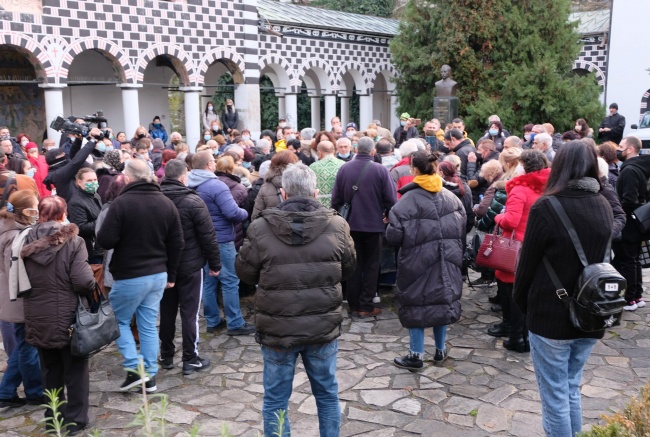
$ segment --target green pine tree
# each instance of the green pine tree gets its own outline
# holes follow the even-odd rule
[[[506,127],[519,134],[524,124],[551,122],[558,133],[570,129],[577,118],[585,118],[590,125],[598,125],[604,111],[598,99],[600,91],[593,74],[581,77],[572,72],[572,65],[580,49],[574,23],[568,22],[571,0],[410,0],[404,12],[399,34],[391,42],[392,61],[400,73],[396,85],[400,103],[398,112],[408,112],[413,116],[424,119],[431,118],[433,113],[434,84],[439,78],[440,67],[445,63],[452,67],[454,80],[458,82],[460,110],[471,136],[478,137],[485,130],[488,116],[497,112]]]
[[[309,5],[338,11],[383,17],[391,17],[395,4],[395,0],[314,0]]]

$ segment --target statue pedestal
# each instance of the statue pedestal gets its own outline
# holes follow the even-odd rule
[[[434,117],[440,121],[441,127],[444,130],[446,124],[451,123],[453,119],[458,117],[459,100],[458,97],[452,96],[448,97],[434,97]]]

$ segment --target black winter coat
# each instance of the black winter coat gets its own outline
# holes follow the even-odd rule
[[[461,272],[464,242],[466,237],[465,228],[466,217],[461,201],[448,190],[443,189],[438,192],[431,192],[421,188],[416,183],[410,183],[401,189],[402,196],[389,213],[390,222],[386,231],[386,239],[389,244],[399,247],[397,275],[397,298],[400,305],[398,312],[400,323],[407,328],[422,328],[446,325],[457,322],[461,313],[461,298],[463,279]]]
[[[234,107],[231,112],[226,109],[222,112],[221,120],[223,125],[223,130],[226,132],[231,129],[237,129],[238,125],[238,113]]]
[[[459,157],[461,161],[460,176],[463,180],[467,181],[468,177],[468,155],[473,152],[475,153],[476,151],[469,139],[466,139],[459,143],[453,151]]]
[[[71,159],[66,163],[62,163],[55,167],[50,167],[48,175],[43,182],[48,190],[52,190],[52,186],[56,187],[56,194],[69,202],[71,194],[76,185],[75,180],[75,176],[79,169],[87,165],[86,160],[95,148],[97,141],[88,141],[84,147],[77,151],[75,149],[75,144],[81,144],[81,141],[75,142],[70,154]]]
[[[73,224],[65,225],[55,222],[47,222],[35,225],[28,235],[21,252],[32,288],[24,298],[24,306],[26,330],[26,341],[34,346],[46,349],[59,349],[67,347],[70,341],[68,329],[74,321],[79,300],[78,295],[87,296],[95,290],[95,280],[92,270],[87,262],[88,255],[83,241],[78,235],[78,227]]]
[[[256,199],[264,182],[264,178],[260,177],[254,181],[251,188],[248,192],[247,197],[241,206],[244,209],[248,212],[248,220],[251,220],[252,212],[253,212]]]
[[[115,249],[109,268],[115,280],[129,279],[166,272],[168,282],[175,283],[177,272],[184,245],[182,227],[178,211],[172,201],[162,194],[158,185],[143,181],[136,181],[128,184],[111,204],[103,224],[97,235],[97,242],[105,249]]]
[[[530,332],[549,339],[562,340],[582,338],[602,338],[604,331],[588,332],[580,331],[571,324],[568,310],[556,294],[556,288],[553,284],[543,262],[543,256],[547,257],[568,293],[572,296],[578,276],[583,269],[569,235],[547,197],[543,196],[537,200],[530,210],[525,235],[520,253],[520,257],[515,277],[513,297],[516,304],[526,316],[527,326]],[[589,263],[602,262],[611,234],[613,219],[611,209],[605,198],[597,192],[574,189],[566,189],[554,197],[559,200],[577,233]]]
[[[258,284],[255,299],[256,340],[265,346],[286,348],[303,344],[329,343],[340,335],[342,318],[341,311],[342,295],[340,282],[350,277],[354,272],[356,265],[356,254],[348,223],[333,210],[324,208],[315,198],[295,197],[282,202],[277,208],[267,209],[249,226],[247,238],[236,259],[236,272],[242,281],[249,284]]]
[[[102,204],[98,194],[89,194],[82,190],[75,184],[70,196],[70,200],[67,207],[69,221],[77,225],[79,229],[79,236],[84,239],[89,258],[101,257],[104,253],[104,249],[96,243],[96,236],[95,227],[97,218],[101,212]]]
[[[465,211],[466,217],[466,232],[470,231],[474,225],[475,221],[475,215],[473,209],[473,205],[472,194],[471,190],[467,184],[463,181],[464,190],[464,194],[461,195],[460,188],[457,184],[443,180],[443,187],[451,192],[461,201]]]
[[[208,208],[205,203],[195,191],[185,186],[179,181],[171,179],[165,179],[161,184],[161,192],[173,202],[179,213],[183,231],[184,248],[178,268],[177,276],[182,277],[190,275],[202,269],[207,261],[211,271],[217,271],[221,270],[220,254],[215,231]]]
[[[650,155],[641,155],[624,161],[621,166],[619,176],[617,180],[616,189],[621,205],[627,216],[627,221],[622,233],[622,240],[628,242],[640,242],[644,237],[640,232],[635,222],[631,217],[634,210],[647,202],[650,198],[650,192],[648,191],[647,182],[650,177]]]

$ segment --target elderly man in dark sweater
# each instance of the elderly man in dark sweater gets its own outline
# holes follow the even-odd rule
[[[107,250],[115,249],[109,268],[115,281],[109,296],[119,325],[120,335],[116,343],[124,359],[123,364],[128,373],[119,391],[127,391],[146,382],[146,392],[154,392],[156,388],[155,377],[158,371],[157,359],[159,346],[156,325],[160,302],[165,288],[174,288],[178,266],[183,252],[184,243],[180,217],[176,207],[161,191],[159,186],[154,182],[151,170],[145,161],[131,160],[124,171],[129,183],[111,205],[97,237],[98,244]],[[137,350],[130,324],[135,313],[140,341],[140,355]],[[136,370],[141,357],[148,376],[143,378],[132,370]]]
[[[374,162],[375,146],[374,141],[366,136],[358,141],[357,156],[353,160],[343,165],[337,174],[332,193],[331,206],[338,211],[346,203],[352,205],[348,219],[357,255],[357,267],[353,276],[347,281],[346,288],[351,314],[357,315],[361,318],[373,317],[381,313],[381,309],[373,306],[373,299],[378,289],[378,280],[380,269],[380,255],[387,214],[396,201],[396,187],[387,169],[381,164]]]

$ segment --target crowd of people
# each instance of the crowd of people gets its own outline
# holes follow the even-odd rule
[[[158,370],[174,368],[176,318],[180,311],[182,331],[182,369],[184,376],[210,368],[210,359],[199,354],[199,313],[202,305],[208,333],[224,331],[231,336],[255,334],[264,358],[264,435],[271,436],[277,410],[287,410],[297,356],[301,356],[316,398],[321,436],[338,436],[340,418],[336,374],[337,342],[345,307],[350,318],[371,319],[383,312],[377,298],[382,256],[388,252],[396,266],[396,293],[399,319],[411,337],[408,354],[394,358],[395,366],[415,372],[425,367],[425,328],[434,328],[433,363],[440,364],[448,358],[447,327],[459,320],[468,238],[499,229],[505,237],[523,242],[517,273],[485,269],[470,286],[497,287],[492,310],[502,314],[502,322],[489,328],[489,335],[506,338],[502,347],[517,353],[531,352],[543,407],[544,428],[548,436],[573,436],[581,427],[579,384],[583,366],[602,331],[587,334],[572,326],[541,259],[549,257],[563,284],[574,284],[581,269],[579,258],[548,202],[549,195],[558,199],[577,228],[589,262],[600,262],[610,239],[615,256],[613,264],[627,280],[625,311],[645,307],[638,254],[644,238],[631,218],[634,210],[649,199],[650,156],[640,155],[641,143],[635,136],[622,138],[625,121],[613,103],[597,134],[580,118],[572,131],[556,134],[551,123],[524,125],[520,138],[505,128],[497,114],[489,117],[484,135],[472,141],[459,117],[444,127],[436,118],[420,124],[407,113],[401,114],[399,127],[392,133],[376,119],[362,131],[353,121],[344,126],[338,117],[331,119],[331,130],[295,129],[284,120],[254,140],[249,129],[241,128],[231,99],[220,115],[211,101],[204,109],[202,138],[191,150],[177,131],[168,136],[157,115],[147,129],[140,125],[129,140],[124,132],[91,128],[87,137],[64,133],[58,146],[48,139],[40,147],[23,133],[13,138],[7,128],[0,128],[0,249],[0,329],[9,360],[0,387],[0,408],[43,403],[43,389],[66,388],[68,398],[62,413],[72,435],[88,427],[89,359],[70,352],[69,331],[80,297],[92,309],[102,292],[110,299],[119,327],[118,349],[124,359],[125,379],[119,390],[126,392],[144,385],[146,392],[156,392]],[[255,292],[254,325],[245,320],[240,305],[240,294]],[[133,372],[142,360],[147,375]],[[17,396],[22,383],[26,398]]]

